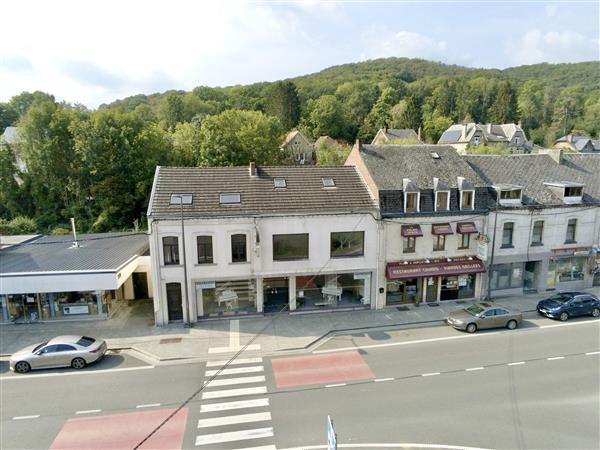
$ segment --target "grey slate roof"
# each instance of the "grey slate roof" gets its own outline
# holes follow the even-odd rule
[[[0,278],[3,274],[14,273],[58,272],[81,271],[115,271],[134,256],[140,256],[147,252],[149,247],[148,235],[144,233],[104,233],[100,234],[88,234],[78,235],[79,248],[72,248],[72,236],[45,236],[30,242],[12,246],[0,251]]]
[[[191,193],[193,197],[192,205],[184,206],[184,215],[190,217],[249,216],[267,214],[298,213],[327,213],[374,210],[376,205],[360,176],[353,166],[329,167],[304,166],[280,166],[276,167],[257,167],[257,176],[251,178],[248,167],[213,167],[207,168],[157,167],[148,215],[156,218],[163,217],[179,217],[180,205],[170,205],[170,196],[174,193]],[[238,204],[219,205],[219,193],[239,193],[242,201]],[[277,177],[286,179],[286,188],[275,188],[273,180]],[[332,188],[324,188],[322,177],[331,177],[336,185]]]
[[[412,139],[419,140],[417,134],[414,130],[410,129],[398,129],[388,128],[387,130],[383,129],[384,134],[389,140],[402,139]]]
[[[564,205],[563,201],[553,193],[549,187],[544,185],[545,182],[568,182],[581,183],[585,184],[583,200],[584,203],[600,203],[600,155],[592,154],[564,154],[560,165],[551,156],[544,154],[536,154],[532,155],[467,155],[463,157],[480,176],[490,185],[507,184],[523,186],[523,205]]]
[[[485,186],[481,178],[451,146],[435,145],[363,145],[361,149],[361,155],[379,190],[403,190],[403,178],[407,178],[416,184],[419,189],[433,189],[433,177],[437,178],[452,188],[458,188],[458,177],[463,177],[475,186]],[[441,157],[438,159],[432,157],[431,152],[437,153]]]

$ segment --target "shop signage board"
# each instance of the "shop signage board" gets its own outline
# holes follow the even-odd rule
[[[457,232],[461,234],[465,234],[478,233],[478,230],[474,222],[464,222],[460,223],[457,223]]]
[[[73,305],[71,306],[63,306],[63,314],[67,315],[82,314],[89,314],[89,305]]]
[[[401,230],[401,235],[404,237],[419,237],[423,236],[423,234],[420,225],[416,224],[417,225],[402,225]]]
[[[453,234],[452,228],[450,224],[448,223],[443,223],[441,224],[432,224],[432,234],[437,235],[449,235]]]
[[[477,243],[477,257],[483,261],[487,261],[487,255],[488,243],[482,240],[478,240]]]
[[[389,263],[387,266],[387,278],[392,280],[395,279],[408,279],[422,277],[429,277],[441,275],[455,275],[485,272],[485,267],[482,261],[476,258],[471,257],[469,258],[456,258],[453,260],[439,260],[423,262]]]

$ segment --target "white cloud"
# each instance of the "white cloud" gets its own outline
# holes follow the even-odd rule
[[[555,3],[550,3],[545,6],[545,12],[547,17],[554,17],[557,15],[558,11],[558,5]]]
[[[552,63],[571,62],[576,62],[596,60],[600,57],[600,40],[587,37],[580,33],[573,31],[555,31],[543,32],[539,29],[530,29],[522,37],[515,42],[514,40],[509,40],[506,45],[506,51],[513,63],[517,65],[526,64],[532,64],[544,62]]]
[[[363,35],[364,50],[361,54],[361,59],[371,59],[389,57],[401,57],[418,58],[436,60],[445,60],[447,55],[447,43],[442,40],[439,41],[427,36],[413,32],[407,31],[402,31],[392,32],[380,27],[366,31]]]

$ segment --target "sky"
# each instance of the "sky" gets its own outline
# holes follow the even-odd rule
[[[282,79],[319,71],[331,66],[391,56],[419,58],[471,67],[502,68],[543,62],[560,63],[600,60],[600,0],[551,2],[539,1],[336,1],[118,0],[20,0],[3,3],[0,48],[0,103],[23,91],[41,90],[55,95],[57,99],[93,107],[139,93],[148,94],[173,89],[190,90],[197,86],[224,86]]]

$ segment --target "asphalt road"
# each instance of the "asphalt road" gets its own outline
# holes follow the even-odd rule
[[[326,415],[332,415],[341,448],[351,443],[365,449],[374,444],[429,444],[492,448],[600,448],[600,321],[577,320],[564,324],[542,319],[515,331],[501,330],[468,335],[445,327],[387,331],[383,330],[333,338],[297,362],[292,354],[276,358],[254,358],[231,365],[178,413],[182,427],[166,437],[166,448],[230,449],[254,447],[272,449],[326,445]],[[7,372],[0,361],[0,448],[59,448],[63,437],[82,438],[86,448],[101,448],[98,438],[108,439],[103,448],[133,448],[139,437],[154,427],[147,413],[167,413],[185,402],[220,366],[201,363],[153,366],[122,352],[80,372],[69,369],[40,371],[22,377]],[[333,365],[340,382],[303,383],[321,372],[311,366],[313,359],[339,357],[355,362]],[[280,387],[283,374],[280,362],[288,360],[294,386]],[[373,375],[352,380],[357,359]],[[86,417],[91,422],[76,422],[78,429],[74,434],[69,422]]]

